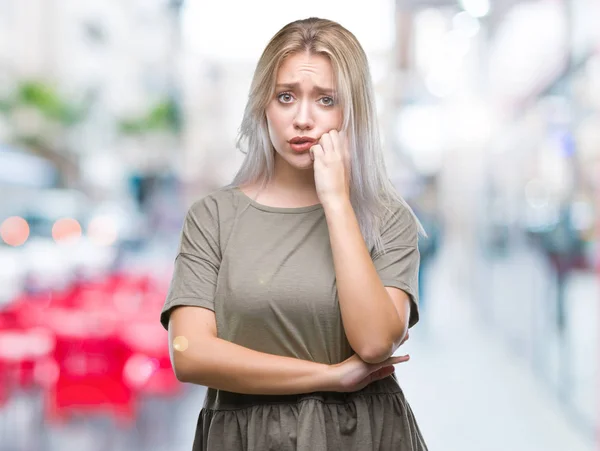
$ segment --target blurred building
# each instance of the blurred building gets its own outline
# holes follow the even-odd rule
[[[453,269],[455,281],[490,326],[499,329],[519,357],[526,359],[549,390],[556,394],[577,424],[591,434],[598,420],[596,407],[597,333],[599,329],[597,309],[598,280],[594,273],[600,259],[598,250],[600,141],[600,33],[592,18],[600,15],[600,4],[587,0],[561,1],[425,1],[397,0],[396,79],[393,97],[396,103],[395,141],[400,151],[412,161],[418,174],[439,179],[436,207],[448,242],[456,242],[461,250]]]
[[[167,0],[121,2],[117,1],[29,0],[18,2],[0,2],[0,77],[3,81],[0,99],[4,101],[6,115],[0,115],[3,124],[1,138],[8,141],[15,140],[42,142],[35,150],[60,164],[67,158],[78,173],[70,175],[69,181],[109,190],[117,186],[123,187],[126,173],[131,170],[150,172],[162,169],[171,162],[178,149],[172,124],[176,122],[177,94],[179,59],[179,18],[180,0]],[[71,117],[56,117],[46,114],[50,96],[54,103],[70,107]],[[69,164],[61,164],[64,168],[72,168]]]

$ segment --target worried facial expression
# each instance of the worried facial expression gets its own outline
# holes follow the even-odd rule
[[[286,58],[277,72],[275,94],[267,106],[266,115],[270,139],[276,151],[276,157],[299,169],[312,168],[312,162],[309,152],[310,146],[318,141],[322,135],[334,129],[340,131],[343,118],[342,110],[335,93],[335,81],[331,62],[325,55],[307,53],[294,54]]]

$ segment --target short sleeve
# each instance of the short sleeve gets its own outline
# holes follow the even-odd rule
[[[169,317],[173,308],[180,306],[198,306],[214,311],[214,298],[221,259],[219,240],[219,232],[218,211],[216,203],[208,197],[197,202],[187,211],[182,228],[178,252],[175,259],[174,270],[169,289],[160,317],[160,321],[164,328],[168,330]]]
[[[393,287],[400,289],[407,293],[411,301],[411,311],[409,321],[409,328],[415,325],[419,319],[419,301],[418,278],[420,259],[418,247],[418,228],[417,221],[408,207],[402,205],[386,215],[382,229],[382,241],[384,252],[378,251],[372,257],[374,265],[384,286]]]

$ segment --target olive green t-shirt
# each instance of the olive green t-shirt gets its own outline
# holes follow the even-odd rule
[[[171,284],[160,318],[162,325],[167,329],[170,312],[177,306],[198,306],[215,312],[218,337],[257,351],[329,364],[339,363],[354,354],[345,335],[338,302],[335,273],[325,213],[322,205],[294,208],[269,207],[255,202],[237,188],[221,188],[194,203],[186,213]],[[382,235],[385,253],[371,252],[373,263],[384,286],[396,287],[406,292],[412,301],[409,328],[418,321],[418,278],[419,260],[417,223],[407,207],[399,203],[384,217]]]

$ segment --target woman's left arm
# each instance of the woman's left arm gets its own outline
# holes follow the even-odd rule
[[[385,287],[381,281],[361,233],[355,213],[349,200],[343,198],[336,202],[329,202],[324,205],[334,262],[337,288],[342,319],[347,338],[354,351],[367,363],[378,363],[391,356],[401,343],[407,332],[410,314],[410,300],[405,292],[397,288]]]

